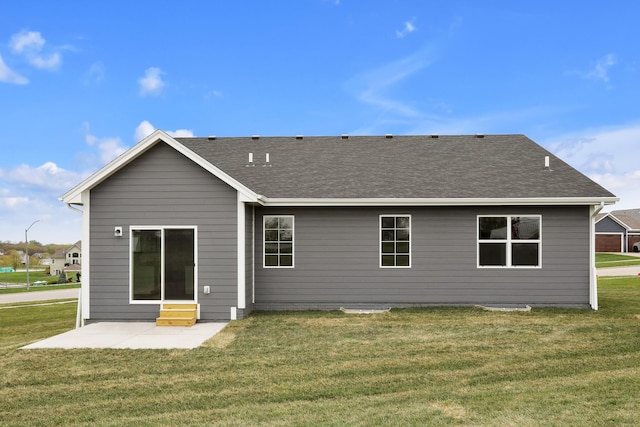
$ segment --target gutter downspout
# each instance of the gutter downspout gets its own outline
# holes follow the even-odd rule
[[[590,295],[589,297],[592,310],[598,310],[598,300],[597,277],[597,272],[595,264],[595,218],[600,211],[604,208],[604,202],[600,202],[600,204],[595,206],[590,207],[591,212],[589,229],[590,233],[590,252],[589,257],[590,273],[589,277]]]

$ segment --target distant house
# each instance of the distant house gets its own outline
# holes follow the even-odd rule
[[[82,211],[82,316],[88,321],[155,320],[162,304],[170,302],[197,303],[199,321],[229,320],[246,317],[252,310],[423,306],[484,304],[597,308],[594,219],[599,210],[619,199],[524,135],[275,137],[215,138],[174,138],[158,130],[62,196],[61,201]]]
[[[60,249],[51,256],[50,269],[50,276],[59,275],[64,271],[70,270],[75,271],[80,270],[82,263],[82,244],[80,240],[73,245],[65,249]]]
[[[640,242],[640,209],[629,209],[627,210],[617,210],[606,213],[598,214],[596,221],[596,252],[632,252],[634,243]]]

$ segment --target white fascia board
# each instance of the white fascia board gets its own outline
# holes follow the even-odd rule
[[[449,199],[445,198],[362,198],[358,199],[336,198],[268,198],[259,196],[259,201],[262,205],[275,207],[294,206],[506,206],[557,205],[588,205],[613,204],[620,200],[616,197],[604,198],[585,198],[581,197],[573,198],[453,198]]]
[[[77,185],[58,199],[68,204],[83,204],[82,194],[85,190],[93,188],[126,165],[160,141],[164,142],[202,167],[233,188],[240,192],[247,201],[257,202],[259,196],[249,189],[227,174],[187,148],[162,130],[156,130],[151,134],[109,163]]]

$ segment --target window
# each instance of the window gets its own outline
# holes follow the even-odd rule
[[[541,267],[541,216],[512,216],[478,216],[478,267]]]
[[[263,216],[264,242],[264,258],[263,267],[285,267],[292,268],[294,265],[294,253],[293,249],[294,239],[294,216]]]
[[[153,227],[132,227],[130,241],[131,261],[131,301],[139,301],[156,302],[170,300],[185,301],[195,301],[195,283],[196,243],[195,228]]]
[[[380,215],[380,267],[411,267],[410,259],[411,247],[410,241],[411,219],[409,215]]]

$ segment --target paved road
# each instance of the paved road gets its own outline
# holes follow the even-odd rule
[[[78,298],[79,289],[67,289],[55,290],[37,291],[23,292],[8,294],[0,294],[0,304],[4,304],[22,302],[38,301],[58,299]]]

